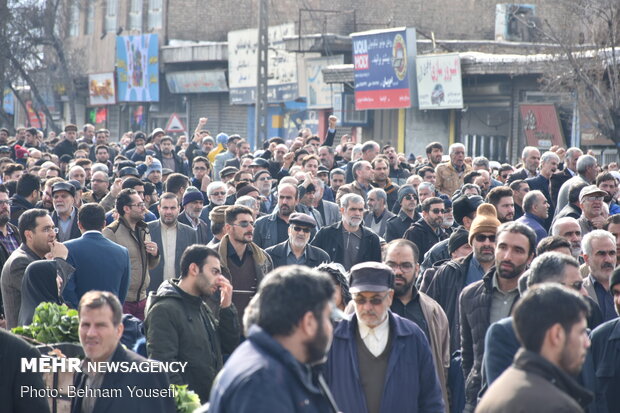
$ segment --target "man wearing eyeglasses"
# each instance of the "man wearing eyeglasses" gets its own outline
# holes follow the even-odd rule
[[[448,412],[449,401],[447,390],[447,370],[450,364],[450,345],[448,320],[441,306],[434,300],[416,288],[415,283],[419,273],[419,265],[417,261],[418,250],[414,244],[407,240],[399,239],[389,242],[386,249],[385,264],[393,270],[395,274],[394,300],[390,308],[392,312],[415,323],[421,328],[428,340],[433,357],[435,368],[442,391],[444,403]]]
[[[483,203],[479,205],[474,218],[469,228],[468,241],[472,248],[473,252],[463,258],[449,261],[438,268],[427,289],[422,291],[426,293],[441,305],[448,319],[450,330],[450,354],[460,349],[460,319],[458,299],[462,290],[467,286],[482,279],[485,274],[490,271],[495,263],[495,235],[500,223],[496,216],[496,212],[492,205]]]
[[[600,189],[595,185],[589,185],[581,190],[579,197],[582,214],[578,221],[581,228],[582,237],[595,229],[602,229],[605,224],[606,220],[603,208],[604,197],[608,195],[606,191]]]
[[[63,279],[63,287],[70,275],[76,269],[67,262],[68,250],[64,245],[56,240],[57,229],[46,210],[33,208],[23,213],[20,217],[18,228],[23,243],[10,255],[2,269],[0,280],[7,330],[18,326],[19,313],[21,302],[21,289],[22,281],[26,267],[32,262],[45,259],[46,254],[51,253],[52,258],[57,262],[57,274]]]
[[[316,226],[316,220],[308,214],[300,213],[292,213],[289,219],[288,240],[266,249],[265,252],[269,254],[273,261],[274,268],[287,265],[304,265],[313,268],[323,263],[326,263],[331,261],[327,253],[319,248],[309,244],[311,233]]]
[[[386,242],[389,242],[394,239],[402,238],[407,229],[413,225],[416,221],[420,219],[420,215],[417,211],[418,201],[418,196],[413,186],[408,184],[403,186],[399,189],[398,194],[397,201],[400,206],[400,210],[396,216],[389,218],[386,224],[385,235]]]
[[[128,188],[122,190],[116,200],[116,210],[119,218],[102,230],[103,235],[110,240],[128,249],[131,267],[129,287],[123,309],[124,313],[132,314],[141,320],[144,320],[144,313],[147,291],[150,281],[149,271],[153,269],[159,264],[160,256],[157,244],[151,240],[147,225],[144,221],[146,210],[146,205],[136,190]]]
[[[394,271],[384,263],[364,262],[351,268],[351,284],[355,313],[350,320],[344,319],[335,328],[333,341],[326,366],[326,379],[340,409],[345,412],[366,412],[370,413],[387,412],[443,412],[445,407],[428,340],[421,329],[415,323],[390,312],[394,294]]]
[[[243,316],[245,308],[255,294],[264,276],[273,269],[273,263],[271,257],[253,241],[254,237],[254,219],[252,211],[248,207],[237,205],[229,207],[225,212],[225,234],[220,242],[212,248],[220,253],[223,274],[228,278],[234,287],[233,302],[238,311],[239,317]],[[239,319],[240,325],[243,320]]]
[[[445,203],[441,198],[435,197],[431,197],[424,200],[422,204],[422,217],[409,228],[405,233],[403,238],[410,240],[418,247],[419,251],[418,263],[422,262],[424,255],[432,246],[441,241],[449,237],[442,228]]]

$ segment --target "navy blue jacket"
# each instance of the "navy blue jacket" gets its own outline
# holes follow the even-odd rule
[[[128,290],[130,275],[130,261],[128,252],[126,248],[107,239],[99,232],[89,232],[84,234],[79,238],[64,243],[68,250],[67,262],[71,264],[76,270],[68,282],[63,292],[63,298],[76,309],[82,295],[88,291],[95,290],[109,291],[116,295],[123,304]]]
[[[620,405],[620,317],[603,324],[594,330],[591,335],[591,352],[596,384],[595,388],[596,392],[595,403],[597,413],[617,411]]]
[[[392,349],[389,357],[380,411],[382,413],[439,413],[444,412],[442,393],[435,370],[432,356],[428,341],[422,331],[416,324],[389,311],[390,334],[393,334]],[[351,320],[343,320],[335,328],[333,341],[326,366],[326,378],[338,405],[343,412],[368,413],[360,377],[356,337],[358,326],[357,318],[354,314]]]
[[[258,326],[252,326],[246,340],[232,354],[217,377],[210,394],[210,413],[230,412],[241,413],[303,413],[307,412],[326,413],[334,412],[328,399],[317,384],[317,376],[312,374],[309,367],[297,361],[291,353]]]

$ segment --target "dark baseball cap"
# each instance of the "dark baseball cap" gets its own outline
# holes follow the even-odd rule
[[[352,267],[350,273],[350,292],[356,293],[361,292],[383,292],[393,288],[395,275],[392,269],[388,266],[382,263],[376,262],[363,262]]]

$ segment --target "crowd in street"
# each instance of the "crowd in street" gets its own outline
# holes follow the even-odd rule
[[[125,384],[151,389],[183,384],[196,393],[208,412],[460,413],[465,412],[618,412],[620,408],[620,248],[620,174],[617,163],[604,164],[579,148],[524,148],[517,164],[500,163],[481,156],[470,158],[463,144],[428,143],[424,155],[405,155],[393,146],[337,134],[337,119],[331,116],[326,133],[317,135],[303,128],[295,139],[272,138],[255,149],[240,135],[209,132],[207,118],[201,118],[193,133],[175,138],[158,129],[115,136],[92,125],[67,125],[58,137],[32,128],[0,129],[0,314],[0,397],[9,412],[48,412],[48,399],[19,397],[18,386],[44,387],[41,374],[20,372],[19,358],[37,356],[37,350],[8,331],[32,323],[36,307],[43,302],[63,303],[79,311],[79,336],[86,360],[100,362],[153,360],[188,363],[183,372],[128,374],[76,374],[77,388],[111,389]],[[138,399],[126,396],[120,398],[76,397],[72,403],[72,413],[122,411],[175,412],[173,397]]]

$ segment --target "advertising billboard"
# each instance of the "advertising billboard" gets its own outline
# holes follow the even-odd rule
[[[459,54],[453,54],[431,55],[419,55],[416,59],[416,69],[418,96],[420,110],[433,109],[463,109],[463,104],[462,81],[460,59]]]
[[[114,72],[108,72],[110,73],[88,74],[89,94],[89,102],[90,106],[111,105],[116,103]]]
[[[147,34],[132,36],[118,36],[116,48],[117,86],[118,102],[159,102],[159,70],[158,47],[158,34]]]
[[[408,108],[417,105],[417,97],[415,93],[415,86],[416,82],[415,73],[416,41],[415,28],[397,28],[388,30],[376,30],[351,34],[353,49],[355,89],[355,106],[357,110],[372,109],[385,109]]]

